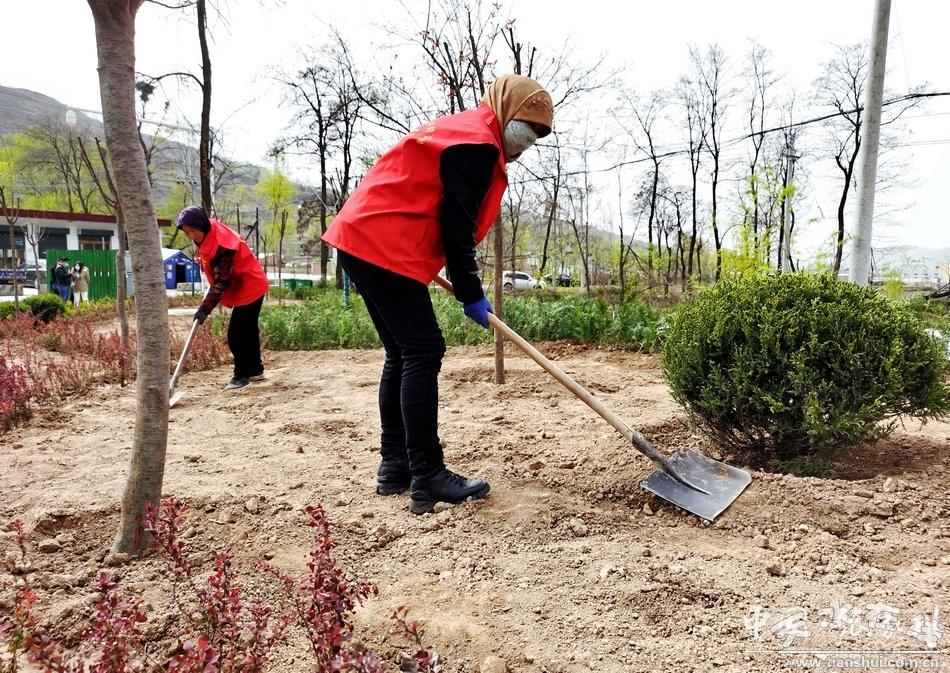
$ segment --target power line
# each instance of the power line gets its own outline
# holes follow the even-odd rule
[[[722,141],[720,148],[727,147],[758,136],[802,127],[859,112],[863,110],[862,106],[849,110],[836,112],[785,125],[770,128]],[[653,161],[652,156],[646,156],[641,158],[618,162],[608,167],[583,171],[576,171],[561,173],[560,177],[569,177],[579,175],[610,172],[628,166]],[[903,102],[920,99],[950,96],[950,91],[944,92],[914,93],[902,96],[883,102],[881,107],[885,107]],[[691,150],[687,149],[672,150],[656,155],[660,160],[676,156],[689,154]],[[551,177],[537,176],[533,178],[513,182],[510,184],[520,184],[543,181]]]

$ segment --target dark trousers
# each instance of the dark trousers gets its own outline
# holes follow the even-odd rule
[[[231,313],[227,333],[227,339],[229,347],[234,359],[234,378],[245,378],[263,373],[263,367],[260,349],[260,338],[258,321],[264,296],[249,304],[234,307]]]
[[[379,389],[379,408],[381,424],[381,451],[383,459],[407,457],[413,475],[425,476],[443,467],[443,457],[438,432],[438,378],[445,349],[445,342],[437,322],[427,287],[422,283],[381,268],[340,251],[338,255],[341,265],[357,286],[385,349],[386,354]]]

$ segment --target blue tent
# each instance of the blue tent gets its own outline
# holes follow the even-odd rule
[[[179,283],[200,283],[200,266],[180,250],[163,248],[162,252],[166,289],[176,289]]]

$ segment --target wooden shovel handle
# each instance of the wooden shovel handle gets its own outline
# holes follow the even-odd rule
[[[661,453],[642,435],[628,426],[622,419],[610,410],[606,406],[517,333],[494,314],[488,313],[488,322],[560,383],[590,407],[634,445],[636,449],[658,464],[666,471],[675,470],[668,462],[667,457]],[[451,283],[440,276],[436,276],[435,281],[449,292],[454,291]]]
[[[192,343],[200,325],[199,321],[194,319],[192,327],[183,347],[183,349],[173,375],[170,381],[170,390],[174,390],[177,386],[179,380],[183,370],[184,365]]]

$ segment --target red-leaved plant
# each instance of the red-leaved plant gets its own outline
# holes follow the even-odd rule
[[[0,354],[0,434],[8,431],[18,424],[27,420],[32,416],[34,407],[47,401],[51,394],[46,380],[41,374],[33,358],[18,358],[14,361],[11,357]]]
[[[123,597],[115,577],[102,571],[98,579],[98,598],[90,625],[80,633],[73,648],[66,647],[64,639],[39,630],[33,611],[37,597],[29,581],[26,536],[21,521],[14,521],[6,529],[14,532],[19,552],[6,558],[5,568],[15,587],[10,615],[0,615],[0,642],[8,654],[0,654],[0,673],[17,673],[23,657],[47,673],[136,673],[144,671],[165,671],[169,673],[264,673],[278,648],[288,645],[289,630],[297,628],[307,645],[314,673],[386,673],[392,667],[374,652],[353,646],[353,609],[378,592],[373,584],[348,579],[331,554],[334,544],[325,510],[319,505],[307,508],[314,536],[305,577],[298,581],[267,563],[255,566],[278,580],[279,593],[283,599],[280,612],[261,597],[249,595],[242,584],[232,550],[216,551],[210,575],[202,583],[182,535],[186,505],[169,497],[158,512],[148,511],[145,526],[164,558],[171,589],[170,603],[180,620],[179,642],[173,653],[159,662],[148,656],[141,626],[148,620],[145,605],[140,599]],[[395,632],[407,638],[411,654],[405,654],[402,669],[426,673],[444,673],[437,653],[423,645],[419,625],[408,621],[405,607],[394,610]]]
[[[277,578],[291,606],[297,625],[306,632],[311,653],[316,662],[315,673],[328,673],[339,670],[344,661],[351,670],[377,670],[372,668],[356,669],[358,658],[366,653],[352,653],[344,649],[353,634],[352,614],[355,607],[378,593],[377,587],[370,583],[358,583],[347,580],[330,552],[335,544],[330,535],[330,525],[324,508],[320,504],[306,508],[314,538],[308,557],[307,576],[299,582],[270,564],[261,564],[262,568]],[[373,664],[374,657],[363,657],[362,661],[367,665]]]
[[[117,331],[97,333],[91,316],[80,314],[65,317],[47,324],[30,315],[0,319],[0,435],[29,419],[37,408],[54,401],[73,399],[103,384],[126,385],[136,379],[136,335],[131,333],[129,347],[123,348]],[[188,361],[187,371],[202,371],[220,366],[229,361],[230,354],[225,340],[206,327],[197,332]],[[181,335],[174,335],[171,345],[172,367],[180,355],[184,340]]]

